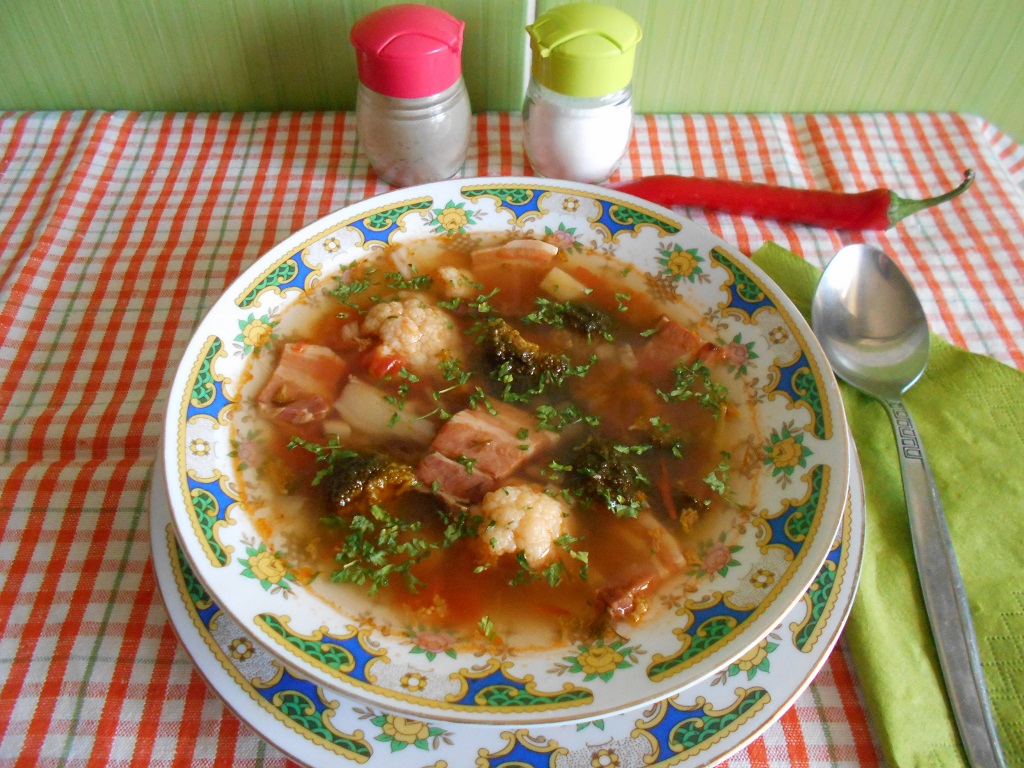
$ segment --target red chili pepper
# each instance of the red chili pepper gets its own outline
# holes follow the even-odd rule
[[[614,189],[664,206],[700,207],[735,214],[802,223],[834,229],[887,229],[907,216],[960,195],[973,183],[973,170],[967,170],[960,186],[938,196],[921,200],[904,199],[887,189],[876,189],[859,193],[850,193],[782,187],[766,184],[674,175],[658,175],[645,177],[612,185]]]

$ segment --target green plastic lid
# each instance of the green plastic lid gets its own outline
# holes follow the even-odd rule
[[[640,26],[631,16],[613,7],[590,3],[574,3],[554,8],[544,13],[531,25],[526,28],[530,36],[532,53],[532,77],[543,86],[565,95],[588,98],[606,95],[625,88],[631,82],[636,46],[643,35]]]

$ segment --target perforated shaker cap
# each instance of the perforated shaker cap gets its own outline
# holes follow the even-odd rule
[[[554,8],[544,13],[531,25],[526,28],[530,36],[532,53],[532,77],[543,86],[565,95],[588,98],[606,95],[627,87],[632,78],[636,47],[642,36],[641,27],[631,16],[613,7],[589,3],[574,3]]]
[[[464,22],[437,8],[410,4],[397,4],[379,9],[363,16],[351,27],[350,40],[356,51],[358,77],[365,86],[383,95],[402,98],[419,98],[441,93],[455,83],[461,75],[461,56]]]

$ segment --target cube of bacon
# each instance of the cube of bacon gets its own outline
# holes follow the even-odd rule
[[[597,605],[603,608],[609,618],[616,621],[631,617],[639,618],[645,611],[643,601],[644,595],[658,585],[662,580],[656,568],[648,563],[643,565],[633,565],[616,574],[610,581],[597,589],[595,595]]]
[[[473,502],[502,482],[539,451],[548,449],[558,438],[553,432],[536,431],[534,421],[529,414],[501,403],[493,403],[492,411],[483,407],[464,409],[447,421],[431,443],[430,451],[417,468],[417,477],[428,486],[436,482],[436,490],[443,496]]]
[[[534,429],[535,421],[526,413],[506,405],[493,404],[495,414],[484,408],[468,409],[459,412],[443,426],[434,439],[431,448],[445,456],[455,459],[464,458],[472,462],[473,466],[501,480],[509,476],[540,449],[551,445],[555,439],[555,434],[550,432],[538,432]]]
[[[558,247],[545,241],[530,239],[519,239],[501,245],[477,250],[470,254],[474,271],[493,265],[501,269],[507,269],[510,264],[522,266],[547,267],[558,252]]]
[[[497,487],[499,483],[492,475],[447,457],[436,451],[432,451],[423,457],[416,468],[416,475],[418,480],[448,502],[453,504],[478,502],[484,495]]]
[[[641,369],[652,371],[669,370],[679,364],[687,366],[699,360],[710,366],[726,360],[726,352],[724,348],[712,342],[705,341],[701,336],[691,329],[675,321],[663,316],[660,320],[656,332],[637,353],[637,359]]]
[[[347,363],[329,348],[302,342],[285,344],[277,365],[270,379],[261,391],[258,400],[261,412],[273,418],[295,424],[302,424],[324,419],[338,394],[342,380],[348,373]]]
[[[623,619],[638,620],[646,610],[647,596],[666,580],[683,571],[688,563],[677,540],[664,524],[648,510],[643,510],[631,525],[621,527],[619,541],[621,548],[623,567],[608,576],[608,580],[598,588],[595,595],[597,603],[614,622]]]

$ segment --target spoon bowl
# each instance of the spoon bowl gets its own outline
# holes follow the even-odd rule
[[[879,398],[897,398],[917,382],[926,368],[929,352],[929,335],[926,317],[912,286],[898,266],[883,251],[864,245],[851,245],[839,252],[823,275],[814,298],[812,317],[815,331],[837,375],[859,389]]]
[[[862,243],[841,248],[824,270],[812,301],[812,327],[836,375],[882,403],[890,417],[899,447],[899,459],[921,589],[947,691],[970,766],[1005,766],[985,686],[976,637],[965,590],[935,483],[916,427],[900,397],[922,377],[928,361],[929,334],[926,316],[909,280],[883,251]]]

